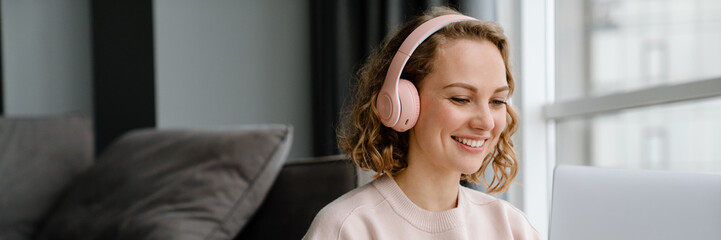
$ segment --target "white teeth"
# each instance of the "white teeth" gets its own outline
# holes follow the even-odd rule
[[[481,146],[486,141],[484,140],[474,140],[462,138],[457,137],[453,137],[454,139],[455,140],[468,146],[476,148]]]

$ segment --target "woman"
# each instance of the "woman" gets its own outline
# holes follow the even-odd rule
[[[517,115],[508,103],[515,86],[508,60],[508,44],[501,28],[494,23],[475,20],[448,8],[436,8],[406,23],[377,50],[360,70],[350,117],[339,133],[340,145],[360,168],[377,172],[375,180],[338,198],[319,212],[304,239],[540,239],[539,235],[521,211],[504,201],[477,191],[460,186],[460,179],[486,184],[490,193],[499,193],[507,190],[516,174],[518,166],[511,136],[517,130]],[[488,167],[492,168],[492,176],[484,176]]]

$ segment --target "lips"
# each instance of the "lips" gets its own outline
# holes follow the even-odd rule
[[[472,139],[454,136],[452,136],[453,139],[458,142],[469,147],[474,148],[478,148],[484,145],[484,144],[487,139]]]

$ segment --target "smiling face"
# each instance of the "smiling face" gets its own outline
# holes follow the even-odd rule
[[[408,162],[409,166],[417,164],[424,165],[443,172],[462,174],[472,174],[479,170],[484,158],[493,151],[501,133],[506,126],[506,103],[508,99],[509,89],[506,78],[506,71],[503,59],[497,47],[487,40],[455,39],[440,45],[435,57],[432,70],[418,85],[421,109],[417,123],[409,132]]]

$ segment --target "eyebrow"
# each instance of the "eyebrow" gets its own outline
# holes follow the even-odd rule
[[[495,93],[497,93],[505,91],[510,91],[510,87],[506,85],[506,86],[501,87],[496,89],[494,92]]]
[[[445,89],[453,87],[458,87],[467,89],[471,91],[476,92],[477,90],[477,88],[469,84],[463,83],[453,83],[443,87],[443,89]],[[500,87],[495,90],[494,93],[497,93],[510,90],[510,87],[506,85],[501,87]]]

